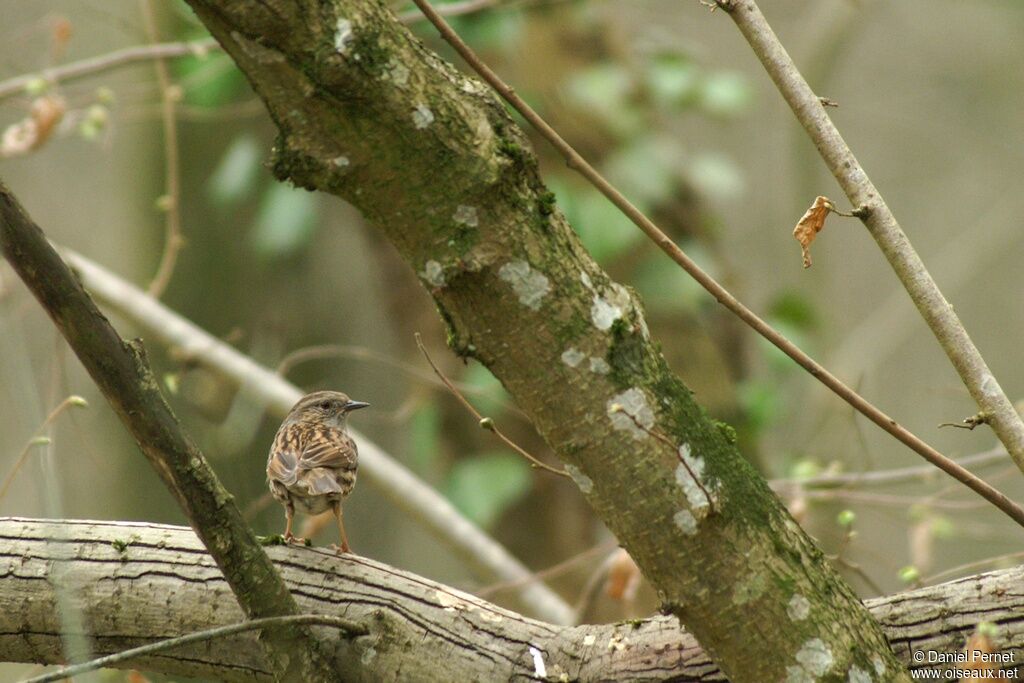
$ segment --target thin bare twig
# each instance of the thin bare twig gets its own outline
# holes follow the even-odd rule
[[[877,582],[865,571],[861,565],[843,557],[836,557],[835,562],[853,573],[857,576],[878,596],[884,596],[885,592]]]
[[[701,491],[707,501],[710,510],[715,510],[715,502],[701,480],[693,470],[690,464],[679,450],[678,446],[668,437],[655,427],[648,427],[641,423],[637,417],[628,411],[620,404],[613,404],[610,412],[625,414],[637,428],[658,440],[667,446],[686,470],[689,476]]]
[[[937,508],[955,510],[972,510],[981,508],[986,506],[986,502],[975,499],[969,500],[955,500],[935,499],[930,495],[908,496],[874,493],[854,490],[834,489],[812,490],[803,493],[808,499],[817,500],[857,502],[866,504],[895,507],[907,509],[916,505],[926,503],[932,507]]]
[[[440,389],[447,388],[444,382],[436,376],[386,354],[361,346],[337,345],[317,345],[298,349],[289,353],[279,362],[276,372],[284,378],[297,365],[309,361],[336,357],[360,360],[371,360],[394,368],[417,380]],[[494,396],[486,390],[460,382],[452,381],[452,384],[465,394],[476,394],[494,400]],[[503,399],[498,400],[504,408],[521,413],[518,408]]]
[[[562,575],[596,556],[606,554],[619,545],[617,539],[613,539],[604,543],[592,547],[545,569],[536,572],[530,576],[519,580],[497,583],[482,587],[472,592],[478,597],[485,598],[496,593],[516,588],[530,582],[540,580],[548,580]]]
[[[568,472],[554,468],[544,463],[521,447],[501,432],[492,419],[481,414],[475,408],[444,374],[440,370],[432,360],[423,343],[420,335],[417,331],[415,338],[418,348],[439,379],[467,410],[476,417],[481,427],[493,433],[504,443],[531,463],[532,467],[541,469],[556,475],[571,479]]]
[[[866,208],[861,218],[982,412],[988,416],[990,425],[1020,470],[1024,473],[1024,423],[1005,394],[953,309],[936,284],[895,217],[841,135],[817,97],[779,40],[754,0],[718,0],[718,5],[728,13],[811,139],[853,206]]]
[[[30,679],[25,679],[20,683],[49,683],[72,677],[134,659],[154,654],[178,647],[274,626],[310,625],[335,627],[343,631],[348,638],[352,638],[370,633],[365,625],[351,620],[329,615],[292,615],[286,616],[261,618],[235,624],[208,629],[130,649],[71,666],[67,666]]]
[[[951,427],[963,429],[970,431],[983,424],[991,424],[991,417],[982,411],[976,414],[963,419],[961,423],[940,423],[937,427]]]
[[[854,391],[743,304],[682,251],[675,242],[613,186],[484,63],[475,54],[426,0],[413,0],[442,36],[483,79],[563,155],[569,167],[576,170],[607,198],[660,248],[724,306],[836,394],[882,429],[942,470],[979,494],[1019,524],[1024,527],[1024,509],[1004,495],[923,441]],[[857,207],[866,202],[855,202]]]
[[[45,419],[39,426],[34,435],[26,444],[11,470],[0,485],[0,501],[4,498],[15,477],[25,463],[32,447],[46,445],[50,443],[50,438],[40,435],[60,414],[70,407],[88,407],[87,401],[80,396],[72,395],[64,399]]]
[[[824,474],[804,479],[777,479],[769,481],[769,485],[776,491],[795,489],[821,489],[893,484],[922,479],[935,474],[935,468],[929,465],[906,467],[863,472],[831,474]],[[1004,448],[998,447],[990,450],[962,457],[955,462],[964,467],[971,466],[980,467],[1003,461],[1009,457]]]
[[[32,84],[41,79],[47,83],[52,84],[75,80],[103,73],[124,66],[160,59],[169,59],[190,56],[201,57],[212,51],[218,51],[222,49],[215,39],[208,38],[190,42],[172,42],[134,46],[117,50],[109,53],[46,69],[40,72],[20,75],[0,82],[0,101],[25,92]],[[464,0],[447,4],[439,10],[443,16],[461,16],[492,8],[510,8],[522,5],[539,4],[542,0],[522,0],[518,2],[502,2],[498,0]],[[420,12],[414,10],[398,15],[402,23],[411,24],[425,19]],[[546,0],[547,4],[566,0]]]
[[[860,565],[847,558],[845,554],[849,548],[856,534],[851,525],[846,531],[835,554],[826,556],[830,560],[854,573],[872,590],[879,596],[884,595],[884,591],[881,588]]]
[[[22,75],[0,82],[0,100],[23,93],[32,83],[40,79],[51,84],[74,80],[112,70],[124,66],[148,61],[186,56],[201,56],[212,50],[220,50],[220,45],[212,38],[192,42],[177,42],[134,46],[117,50],[106,54],[47,69],[42,72]]]
[[[935,583],[957,575],[966,572],[997,565],[1002,562],[1024,559],[1024,551],[1021,551],[988,558],[963,564],[947,569],[941,571],[920,580],[923,585],[927,585]]]
[[[157,272],[146,291],[155,298],[160,298],[166,289],[173,274],[178,255],[184,244],[181,228],[180,203],[179,150],[175,106],[180,97],[173,89],[166,60],[159,55],[155,60],[155,69],[160,90],[165,164],[165,195],[160,198],[159,206],[166,214],[166,232],[164,249]],[[159,39],[153,0],[140,0],[141,7],[147,34],[151,43],[157,44]]]

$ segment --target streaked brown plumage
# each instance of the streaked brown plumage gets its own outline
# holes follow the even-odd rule
[[[341,502],[355,486],[358,463],[358,452],[354,442],[347,432],[346,414],[369,404],[352,400],[342,392],[322,391],[306,395],[292,408],[276,434],[267,463],[267,474],[272,495],[285,506],[286,518],[285,540],[289,542],[303,542],[292,535],[292,525],[295,507],[308,514],[318,514],[331,508],[337,520],[341,539],[340,552],[350,552],[343,522]]]

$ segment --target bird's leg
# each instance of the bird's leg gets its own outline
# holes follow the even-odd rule
[[[284,539],[286,543],[293,543],[304,544],[306,539],[295,537],[292,533],[292,528],[294,513],[294,506],[290,503],[285,506],[286,518],[286,527],[284,535]]]
[[[343,514],[340,502],[336,502],[332,504],[332,511],[337,521],[340,534],[341,546],[335,546],[336,551],[343,554],[352,552],[347,540],[347,536],[344,528],[343,519]]]

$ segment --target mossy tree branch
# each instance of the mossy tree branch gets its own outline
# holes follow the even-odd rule
[[[881,668],[889,681],[904,676],[878,625],[738,452],[730,428],[711,420],[665,363],[648,336],[641,305],[633,293],[609,278],[584,250],[542,182],[529,144],[493,94],[428,51],[377,1],[247,3],[230,0],[189,0],[190,5],[251,81],[280,130],[273,165],[277,177],[346,198],[386,234],[435,298],[456,353],[482,361],[502,382],[568,467],[581,491],[635,559],[671,611],[681,619],[733,680],[778,680],[805,672],[827,681]],[[674,448],[649,435],[653,431],[667,436]]]
[[[150,370],[141,341],[122,341],[73,274],[5,186],[0,182],[0,250],[45,309],[172,494],[218,564],[244,613],[251,618],[298,614],[298,608],[285,585],[227,491],[223,487],[197,447],[186,434],[165,401]],[[311,631],[305,626],[268,629],[264,634],[272,669],[285,680],[339,680],[339,674],[329,667]]]

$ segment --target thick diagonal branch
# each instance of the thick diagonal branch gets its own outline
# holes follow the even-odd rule
[[[75,276],[4,185],[0,184],[0,250],[42,305],[168,488],[217,562],[244,613],[251,618],[298,614],[298,607],[235,504],[191,439],[186,435],[161,394],[147,362],[141,342],[124,342],[91,300]],[[339,674],[328,666],[310,629],[298,626],[268,630],[267,642],[273,671],[288,680],[339,680]]]

